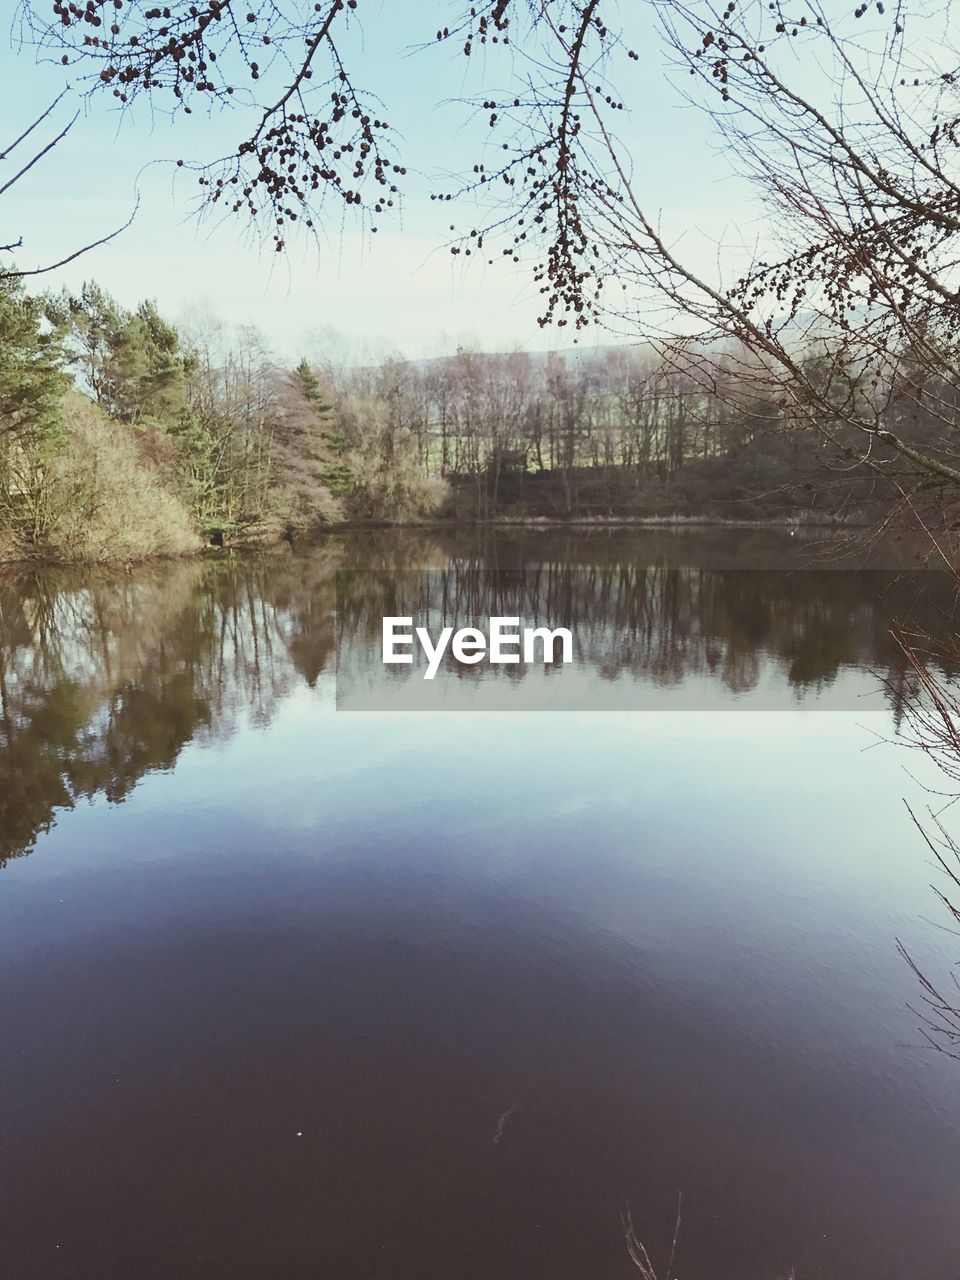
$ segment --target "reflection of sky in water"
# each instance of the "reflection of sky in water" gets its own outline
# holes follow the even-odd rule
[[[687,911],[643,918],[644,943],[697,964],[712,930],[733,930],[718,953],[724,966],[766,960],[785,978],[798,952],[813,966],[843,965],[845,977],[867,979],[878,956],[903,995],[908,993],[891,941],[903,933],[936,941],[919,919],[931,906],[922,849],[899,798],[922,799],[923,762],[880,738],[893,731],[888,719],[808,712],[637,714],[570,713],[557,720],[521,713],[485,716],[373,713],[345,716],[334,711],[332,679],[290,694],[266,729],[242,722],[226,742],[187,745],[174,772],[146,777],[126,804],[111,811],[100,801],[76,810],[42,844],[42,855],[9,866],[4,876],[28,869],[39,878],[81,872],[114,873],[145,859],[192,874],[198,852],[234,873],[268,847],[286,857],[317,859],[341,869],[358,855],[375,860],[399,846],[415,874],[450,860],[469,868],[469,880],[522,885],[604,935],[629,937],[638,903],[591,892],[589,869],[601,861],[692,893]],[[900,1004],[885,1000],[874,1009],[889,1034],[907,1033]],[[587,867],[578,889],[567,898],[562,877]],[[866,959],[869,934],[878,951]]]
[[[3,1144],[18,1181],[0,1208],[0,1229],[22,1275],[190,1274],[196,1243],[218,1223],[211,1280],[260,1280],[283,1240],[303,1241],[304,1273],[428,1278],[627,1276],[616,1217],[628,1194],[636,1216],[668,1226],[678,1187],[685,1192],[684,1280],[773,1280],[789,1263],[851,1280],[953,1280],[960,1251],[960,1067],[917,1047],[914,979],[895,952],[898,937],[940,975],[960,956],[957,940],[937,929],[926,854],[900,798],[923,804],[924,761],[886,742],[895,724],[874,676],[852,663],[799,704],[783,657],[760,650],[757,686],[737,694],[706,673],[642,688],[648,713],[611,714],[636,676],[600,680],[585,667],[528,679],[532,689],[591,705],[564,715],[337,713],[331,633],[312,651],[309,639],[330,622],[329,597],[283,598],[254,636],[250,610],[196,611],[187,590],[179,646],[170,626],[126,637],[136,653],[112,684],[98,665],[88,721],[98,760],[149,739],[157,715],[171,715],[176,751],[154,753],[116,806],[96,788],[0,873],[0,1067],[7,1082]],[[136,709],[137,697],[189,673],[189,697],[149,702],[116,743],[108,736],[103,700]],[[518,684],[450,682],[457,698],[515,698]],[[62,1270],[40,1250],[53,1240],[74,1244]],[[186,713],[199,695],[214,710],[212,731]],[[238,626],[229,642],[208,652],[225,619]],[[296,1165],[284,1140],[314,1144]]]
[[[32,856],[5,869],[2,956],[7,963],[42,954],[67,954],[98,936],[207,927],[224,919],[280,927],[287,912],[297,918],[317,891],[353,902],[361,931],[367,896],[373,921],[385,910],[422,936],[456,949],[475,931],[497,930],[498,902],[536,914],[533,954],[564,939],[630,974],[682,1017],[723,1021],[769,1062],[809,1063],[814,1085],[827,1070],[831,1089],[872,1098],[872,1107],[898,1109],[947,1135],[955,1132],[955,1071],[921,1050],[906,1005],[917,993],[894,948],[895,937],[908,938],[920,957],[944,962],[944,938],[922,920],[932,907],[922,849],[899,797],[918,798],[915,758],[888,744],[869,750],[890,722],[861,723],[855,715],[788,712],[565,716],[337,714],[330,678],[288,696],[267,728],[242,723],[226,742],[186,746],[174,773],[147,776],[124,805],[111,810],[101,799],[64,817]],[[937,1139],[930,1158],[947,1178],[946,1150]]]

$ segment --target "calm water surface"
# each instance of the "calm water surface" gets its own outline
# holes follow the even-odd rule
[[[939,930],[929,868],[901,797],[921,802],[917,757],[888,744],[909,691],[886,634],[893,618],[939,619],[940,586],[914,593],[898,574],[842,574],[781,536],[718,533],[368,537],[285,558],[154,567],[123,575],[20,574],[0,582],[0,907],[0,1274],[7,1280],[629,1280],[623,1207],[663,1268],[683,1193],[677,1273],[684,1280],[779,1280],[791,1267],[812,1280],[956,1280],[960,1273],[960,1065],[920,1047],[915,982],[895,951],[898,936],[941,975],[960,958],[960,940]],[[531,573],[552,591],[578,593],[577,712],[440,715],[335,711],[336,570],[451,567]],[[642,687],[654,711],[600,714]],[[362,630],[352,618],[350,662],[363,668]]]

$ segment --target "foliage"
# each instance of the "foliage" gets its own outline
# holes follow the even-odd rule
[[[403,428],[398,428],[387,405],[376,397],[360,395],[340,407],[341,428],[347,442],[347,454],[350,470],[354,478],[354,487],[348,498],[349,512],[353,518],[363,520],[409,521],[435,514],[443,504],[447,489],[440,479],[426,475],[420,465],[415,437]]]
[[[44,331],[42,325],[42,306],[39,300],[26,295],[21,282],[3,276],[0,280],[0,414],[5,438],[15,438],[22,445],[38,444],[58,434],[58,402],[67,382],[59,366],[60,350],[55,336]]]
[[[342,458],[344,443],[331,424],[331,402],[322,394],[319,378],[304,358],[296,368],[278,377],[275,419],[272,431],[274,442],[274,466],[278,487],[278,508],[286,535],[306,532],[319,521],[335,522],[343,519],[343,507],[338,495],[346,494],[352,486],[352,477]]]
[[[42,554],[63,559],[96,560],[178,552],[198,545],[197,533],[214,540],[304,535],[320,525],[341,521],[358,485],[347,460],[348,448],[329,393],[306,360],[292,371],[277,364],[260,334],[250,327],[231,334],[209,325],[184,335],[148,300],[129,311],[94,282],[44,299],[28,297],[19,281],[8,275],[0,281],[0,542],[5,557]],[[371,483],[371,458],[367,454],[366,509],[377,506],[381,495],[391,513],[413,510],[409,477]],[[72,373],[80,389],[62,404]]]
[[[816,433],[760,394],[751,378],[743,385],[732,359],[720,384],[707,391],[691,369],[648,348],[616,347],[591,353],[489,354],[460,349],[455,356],[412,364],[389,357],[379,365],[334,370],[335,417],[352,449],[352,465],[358,484],[351,509],[367,514],[379,506],[410,511],[412,503],[389,491],[380,472],[388,468],[398,489],[412,476],[449,482],[453,495],[444,510],[459,517],[638,518],[681,514],[757,520],[811,512],[830,519],[840,513],[862,515],[875,497],[872,479],[838,466]],[[905,429],[909,439],[918,436],[923,427],[916,422]]]
[[[175,327],[161,317],[154,301],[143,301],[134,312],[127,311],[94,282],[86,282],[78,296],[65,291],[59,297],[48,299],[47,316],[63,334],[73,363],[80,369],[82,383],[110,416],[129,425],[156,425],[169,430],[181,423],[188,410],[187,389],[189,377],[195,367],[195,357],[181,349],[180,337]]]
[[[0,526],[9,529],[14,538],[38,539],[44,534],[48,517],[43,498],[45,479],[63,433],[59,402],[69,381],[59,366],[59,347],[55,336],[43,330],[41,302],[26,295],[21,282],[10,277],[0,277]]]
[[[301,395],[321,421],[319,432],[321,444],[318,452],[321,463],[321,476],[328,490],[335,495],[341,495],[349,492],[353,483],[352,475],[344,459],[347,446],[345,437],[336,422],[333,399],[324,394],[319,377],[306,358],[302,358],[293,375],[294,384]]]
[[[742,353],[731,348],[714,387],[704,388],[695,361],[681,362],[647,347],[533,355],[483,353],[462,348],[452,357],[417,363],[392,356],[375,365],[322,365],[303,359],[291,370],[277,362],[261,334],[249,327],[231,331],[207,320],[181,332],[148,301],[129,311],[94,283],[40,303],[8,279],[0,296],[1,523],[7,556],[16,550],[79,559],[128,558],[196,545],[185,525],[214,542],[300,536],[344,520],[415,522],[442,514],[484,519],[500,515],[596,518],[683,514],[755,519],[812,510],[828,517],[865,503],[870,489],[832,468],[814,433],[762,392]],[[838,369],[811,352],[805,366],[810,381],[828,379],[834,441],[850,441],[843,414],[865,394],[855,368],[841,385]],[[886,409],[904,438],[922,443],[932,434],[928,420],[895,399]],[[84,390],[60,408],[69,369]]]
[[[92,562],[136,560],[147,555],[178,555],[196,550],[200,544],[186,509],[176,496],[165,489],[153,465],[140,452],[137,435],[112,421],[75,391],[64,402],[65,443],[51,465],[46,497],[51,516],[41,547],[59,560]]]

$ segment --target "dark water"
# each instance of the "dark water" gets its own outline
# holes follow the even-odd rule
[[[900,798],[920,799],[917,757],[888,744],[910,690],[887,633],[893,616],[942,627],[943,583],[916,591],[897,574],[793,573],[810,551],[775,535],[718,534],[371,538],[265,561],[168,565],[121,575],[22,574],[0,582],[0,1274],[7,1280],[321,1280],[585,1280],[633,1276],[620,1223],[626,1203],[662,1274],[683,1192],[676,1274],[686,1280],[777,1280],[788,1273],[841,1280],[955,1280],[960,1273],[960,1064],[920,1048],[914,980],[896,953],[897,936],[941,974],[960,958],[960,940],[938,930],[931,871]],[[658,710],[623,714],[352,714],[334,709],[336,570],[453,566],[527,572],[574,601],[585,640],[574,677],[601,705],[645,683]],[[626,638],[615,654],[601,640],[612,628]]]

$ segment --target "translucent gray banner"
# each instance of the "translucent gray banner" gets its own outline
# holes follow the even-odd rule
[[[344,711],[559,711],[794,710],[893,711],[911,692],[910,671],[891,632],[897,625],[936,639],[953,628],[954,602],[949,576],[932,572],[818,569],[733,570],[629,565],[588,567],[543,563],[503,571],[469,562],[435,569],[339,572],[337,583],[337,708]]]

